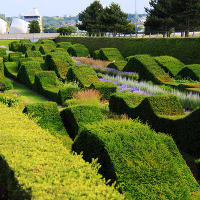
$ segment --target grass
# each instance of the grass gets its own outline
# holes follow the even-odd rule
[[[13,42],[14,41],[16,40],[0,40],[0,46],[2,46],[2,45],[7,47],[8,48],[9,47],[9,43]]]

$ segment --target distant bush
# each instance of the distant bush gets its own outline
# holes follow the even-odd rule
[[[127,63],[127,61],[115,61],[107,65],[107,68],[110,68],[119,70],[123,70]]]
[[[6,55],[6,49],[4,48],[0,48],[0,57],[4,57],[2,56]]]
[[[124,60],[124,58],[121,54],[119,50],[116,48],[101,48],[99,52],[99,56],[101,60],[105,60],[113,62],[113,61]]]
[[[57,46],[56,44],[57,48],[62,48],[66,50],[67,51],[68,50],[71,45],[72,47],[72,43],[70,42],[59,42],[58,44],[57,42]]]
[[[68,52],[71,56],[78,57],[87,57],[89,55],[89,51],[88,51],[87,47],[83,46],[85,45],[79,44],[75,44],[71,46],[70,46],[67,51],[68,51]]]
[[[9,79],[5,77],[1,79],[0,80],[0,91],[3,91],[13,89],[13,82]]]
[[[106,120],[90,124],[86,124],[83,129],[76,138],[72,147],[72,149],[78,153],[83,152],[83,158],[87,161],[91,162],[93,158],[98,158],[98,162],[102,165],[99,171],[107,180],[111,178],[111,182],[116,181],[120,189],[125,195],[127,199],[186,199],[190,198],[191,192],[199,190],[199,186],[178,150],[172,138],[166,135],[152,131],[147,125],[144,125],[137,121],[127,120]]]
[[[25,56],[26,57],[41,57],[41,55],[42,55],[40,51],[36,51],[35,49],[35,51],[30,50],[26,51]]]

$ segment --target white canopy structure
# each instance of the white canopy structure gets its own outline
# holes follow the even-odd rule
[[[6,34],[7,32],[7,22],[3,21],[5,20],[0,19],[0,34]]]
[[[28,25],[29,23],[23,20],[18,18],[14,18],[12,21],[9,31],[9,34],[16,34],[27,33],[29,32]]]

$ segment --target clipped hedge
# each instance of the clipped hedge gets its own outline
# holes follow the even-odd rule
[[[119,37],[121,38],[114,37],[116,38],[100,37],[72,37],[66,36],[68,37],[60,37],[56,38],[56,42],[71,42],[72,44],[76,43],[80,43],[84,45],[88,48],[91,55],[96,50],[103,48],[117,48],[121,53],[125,57],[131,56],[139,54],[148,54],[152,56],[164,56],[166,55],[174,57],[181,61],[185,64],[200,64],[200,59],[199,55],[200,49],[199,42],[200,44],[200,38],[196,37],[197,38],[139,38],[141,39],[133,38],[127,38]]]
[[[4,104],[9,107],[14,107],[18,106],[21,101],[19,97],[15,94],[12,94],[0,93],[0,101],[3,105]]]
[[[39,44],[43,44],[47,45],[56,46],[55,42],[53,40],[43,39],[45,40],[40,40],[36,43]]]
[[[156,62],[163,68],[165,72],[169,74],[171,77],[175,77],[185,66],[184,63],[183,63],[177,59],[173,57],[169,56],[158,56],[160,57],[155,57]]]
[[[24,54],[27,52],[25,51],[31,50],[33,46],[33,44],[28,42],[29,43],[25,42],[22,42],[20,47],[20,51]]]
[[[42,52],[40,53],[44,55],[50,52],[54,49],[55,49],[55,46],[46,44],[44,44],[40,46],[39,51]]]
[[[91,105],[77,105],[66,108],[62,112],[61,110],[61,115],[62,119],[68,133],[73,140],[83,126],[85,124],[97,121],[103,120],[103,116],[99,107]]]
[[[67,51],[68,50],[71,45],[72,47],[72,43],[68,42],[60,42],[56,44],[57,49],[58,48],[62,48],[66,50]]]
[[[33,51],[34,50],[28,50],[27,52],[26,50],[25,57],[41,57],[42,55],[40,51],[35,51],[37,50]]]
[[[116,181],[120,189],[125,195],[127,199],[155,199],[191,199],[191,192],[197,191],[199,190],[199,186],[178,150],[172,138],[171,137],[160,133],[156,133],[147,126],[137,121],[127,120],[105,120],[107,121],[97,122],[90,124],[86,124],[84,129],[83,129],[76,138],[72,147],[72,149],[78,153],[83,152],[83,158],[87,161],[91,162],[93,158],[98,158],[98,162],[102,165],[99,171],[107,179],[111,179],[111,182]]]
[[[9,79],[5,77],[4,77],[0,79],[0,91],[3,91],[13,89],[13,82]]]
[[[17,52],[13,53],[9,53],[8,56],[8,61],[12,62],[16,62],[20,60],[22,58],[23,58],[22,52]]]
[[[58,77],[64,80],[66,79],[67,73],[70,67],[74,65],[72,59],[67,52],[52,52],[48,54],[45,59],[45,64],[49,70],[51,70],[55,71]]]
[[[165,83],[172,83],[174,82],[169,76],[156,62],[153,57],[152,57],[148,55],[135,55],[137,56],[132,56],[129,60],[127,64],[124,68],[123,71],[130,72],[135,72],[139,74],[139,76],[140,80],[144,80],[151,81],[158,84]]]
[[[0,57],[2,57],[6,55],[6,49],[4,48],[0,48]]]
[[[120,200],[125,198],[114,189],[114,187],[106,186],[105,181],[97,172],[97,168],[95,164],[92,165],[84,161],[81,156],[73,155],[70,149],[66,148],[61,140],[53,136],[47,131],[42,129],[33,121],[16,109],[12,109],[0,104],[1,115],[0,116],[0,139],[1,143],[0,154],[0,175],[1,195],[5,193],[5,199],[19,200],[30,199],[75,199],[79,200],[84,199],[98,200],[105,199],[116,199]]]
[[[119,50],[116,48],[101,48],[99,52],[99,56],[101,60],[105,60],[113,62],[113,61],[124,60],[124,58],[121,54]]]
[[[39,49],[41,45],[41,44],[34,43],[31,49],[33,51],[39,51]]]
[[[92,83],[96,82],[100,82],[96,72],[94,70],[91,66],[86,65],[82,65],[80,66],[72,66],[68,71],[67,76],[67,80],[72,82],[74,81],[78,82],[78,85],[83,88],[88,88],[90,87]]]
[[[200,65],[198,64],[195,64],[191,65],[186,65],[177,75],[177,77],[185,78],[189,78],[193,80],[200,81]]]
[[[20,43],[18,41],[14,41],[10,43],[9,44],[9,50],[11,51],[15,51],[15,52],[20,50]]]
[[[6,62],[4,63],[5,75],[11,78],[16,79],[17,78],[18,68],[18,63],[16,62]]]
[[[54,102],[46,102],[42,103],[34,103],[26,105],[26,106],[23,111],[23,113],[26,113],[30,115],[32,117],[30,118],[35,118],[39,119],[37,122],[39,126],[40,126],[44,129],[46,129],[50,132],[55,135],[66,135],[67,133],[64,127],[60,114],[58,110],[58,105]]]
[[[87,57],[89,55],[89,51],[88,51],[87,47],[83,46],[85,45],[79,44],[75,44],[71,46],[70,46],[67,51],[68,51],[68,52],[71,56],[78,57]]]
[[[111,63],[107,65],[107,68],[110,68],[120,70],[122,71],[127,64],[127,61],[113,61],[115,62],[111,62]]]
[[[100,60],[100,50],[95,50],[92,55],[93,57],[93,59],[98,60]]]
[[[4,76],[4,69],[3,58],[0,58],[0,78],[1,80]]]
[[[43,71],[42,70],[40,62],[32,61],[26,61],[28,62],[23,62],[18,72],[17,76],[17,80],[18,80],[27,86],[27,87],[32,88],[33,88],[34,83],[35,79],[35,73],[39,71]]]

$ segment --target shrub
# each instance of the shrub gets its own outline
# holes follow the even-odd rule
[[[0,57],[4,57],[2,56],[6,55],[6,49],[4,48],[0,48]]]
[[[4,76],[4,69],[3,58],[0,58],[0,78],[1,80]]]
[[[38,44],[37,43],[33,44],[33,45],[31,49],[33,51],[39,51],[39,49],[41,45],[42,44]]]
[[[26,61],[28,62],[23,62],[18,72],[17,77],[18,80],[26,85],[27,87],[32,88],[34,84],[35,78],[35,73],[39,71],[43,71],[42,70],[40,62],[32,61]]]
[[[32,43],[21,43],[20,50],[23,54],[27,53],[25,52],[32,49],[33,45]]]
[[[4,141],[1,145],[0,168],[0,175],[1,195],[6,193],[6,197],[13,200],[36,199],[78,199],[76,200],[87,199],[95,200],[98,199],[114,199],[119,200],[123,199],[123,195],[119,194],[114,188],[115,187],[106,186],[105,181],[97,172],[97,166],[93,161],[92,165],[84,161],[81,156],[73,155],[70,150],[64,146],[62,141],[53,136],[47,131],[43,130],[33,121],[16,109],[12,109],[0,104],[1,116],[0,114],[1,128],[0,141]]]
[[[93,53],[93,59],[98,60],[100,60],[100,50],[95,50]]]
[[[0,102],[8,106],[9,107],[14,107],[18,106],[21,101],[20,100],[18,96],[14,94],[10,94],[0,93]]]
[[[18,68],[18,63],[16,62],[6,62],[4,63],[5,69],[5,75],[11,78],[16,79],[17,78]]]
[[[62,48],[66,50],[67,51],[68,50],[71,45],[72,47],[72,43],[68,42],[59,42],[58,44],[57,42],[57,46],[56,44],[57,48]]]
[[[51,51],[51,52],[62,53],[68,52],[64,49],[62,48],[57,48],[52,50]]]
[[[191,65],[187,65],[176,75],[179,77],[185,78],[189,78],[193,80],[200,81],[200,65],[198,64],[195,64]]]
[[[140,80],[144,80],[151,81],[158,84],[169,82],[173,83],[173,81],[169,76],[156,62],[153,57],[152,57],[148,55],[135,55],[137,56],[132,56],[129,60],[127,64],[124,68],[123,71],[130,72],[137,72],[139,75]]]
[[[113,61],[124,60],[124,59],[120,52],[117,48],[101,48],[99,52],[100,59],[103,60],[107,60],[113,62]]]
[[[72,139],[74,139],[78,133],[78,132],[83,126],[85,124],[101,120],[103,120],[103,116],[99,107],[91,105],[78,105],[76,106],[72,106],[67,108],[62,111],[61,110],[61,115],[64,124],[68,133]]]
[[[77,84],[71,83],[67,83],[69,84],[65,84],[64,87],[60,88],[59,92],[58,93],[59,103],[62,105],[64,105],[66,100],[69,99],[71,99],[73,95],[74,92],[78,92],[80,89]]]
[[[100,82],[99,81],[97,74],[92,67],[86,65],[82,65],[80,66],[72,66],[68,71],[67,76],[67,80],[70,81],[74,81],[78,82],[78,85],[83,88],[88,88],[90,87],[92,83],[96,82]]]
[[[85,127],[75,139],[72,149],[78,153],[83,152],[83,158],[87,161],[91,162],[93,158],[98,158],[98,162],[102,165],[99,171],[107,180],[111,178],[111,182],[117,181],[117,183],[121,190],[125,195],[127,199],[190,199],[191,192],[199,190],[199,186],[178,150],[172,138],[166,135],[152,131],[147,125],[144,125],[137,121],[127,120],[107,120],[105,121],[97,122],[90,124],[86,124]]]
[[[119,70],[123,70],[127,63],[127,61],[115,61],[107,65],[107,68],[110,68]]]
[[[15,52],[20,50],[20,43],[18,41],[14,41],[9,44],[9,49],[10,51],[14,51]]]
[[[177,59],[173,57],[169,56],[162,56],[158,57],[155,57],[156,62],[163,68],[165,72],[169,74],[171,77],[175,77],[178,73],[180,71],[184,68],[184,63],[183,63]]]
[[[44,44],[40,46],[39,51],[42,52],[40,53],[44,55],[50,52],[54,49],[55,49],[55,46]]]
[[[87,57],[89,55],[89,51],[88,50],[84,45],[80,44],[75,44],[71,46],[70,46],[67,51],[68,51],[68,52],[71,56],[78,57]]]
[[[7,54],[3,56],[3,62],[8,62],[9,61],[8,58],[8,54]]]
[[[21,57],[22,59],[23,54],[22,56],[22,52],[17,52],[13,53],[9,53],[8,58],[9,61],[12,62],[16,62],[20,60]]]
[[[41,52],[39,51],[35,51],[29,50],[27,51],[26,52],[25,57],[41,57]]]
[[[36,43],[39,44],[41,44],[55,46],[56,45],[54,41],[52,40],[40,40]]]
[[[13,89],[13,82],[9,79],[5,77],[1,79],[0,80],[0,91],[3,91]]]
[[[40,119],[36,122],[44,129],[46,129],[50,132],[55,135],[65,135],[67,134],[65,129],[61,118],[58,109],[58,105],[54,102],[46,102],[42,103],[34,103],[26,105],[23,112],[29,114],[33,118],[38,118]]]
[[[45,59],[45,64],[49,70],[51,70],[55,71],[58,77],[64,80],[66,79],[66,76],[68,71],[70,67],[74,65],[72,59],[67,52],[52,52],[48,54]]]

